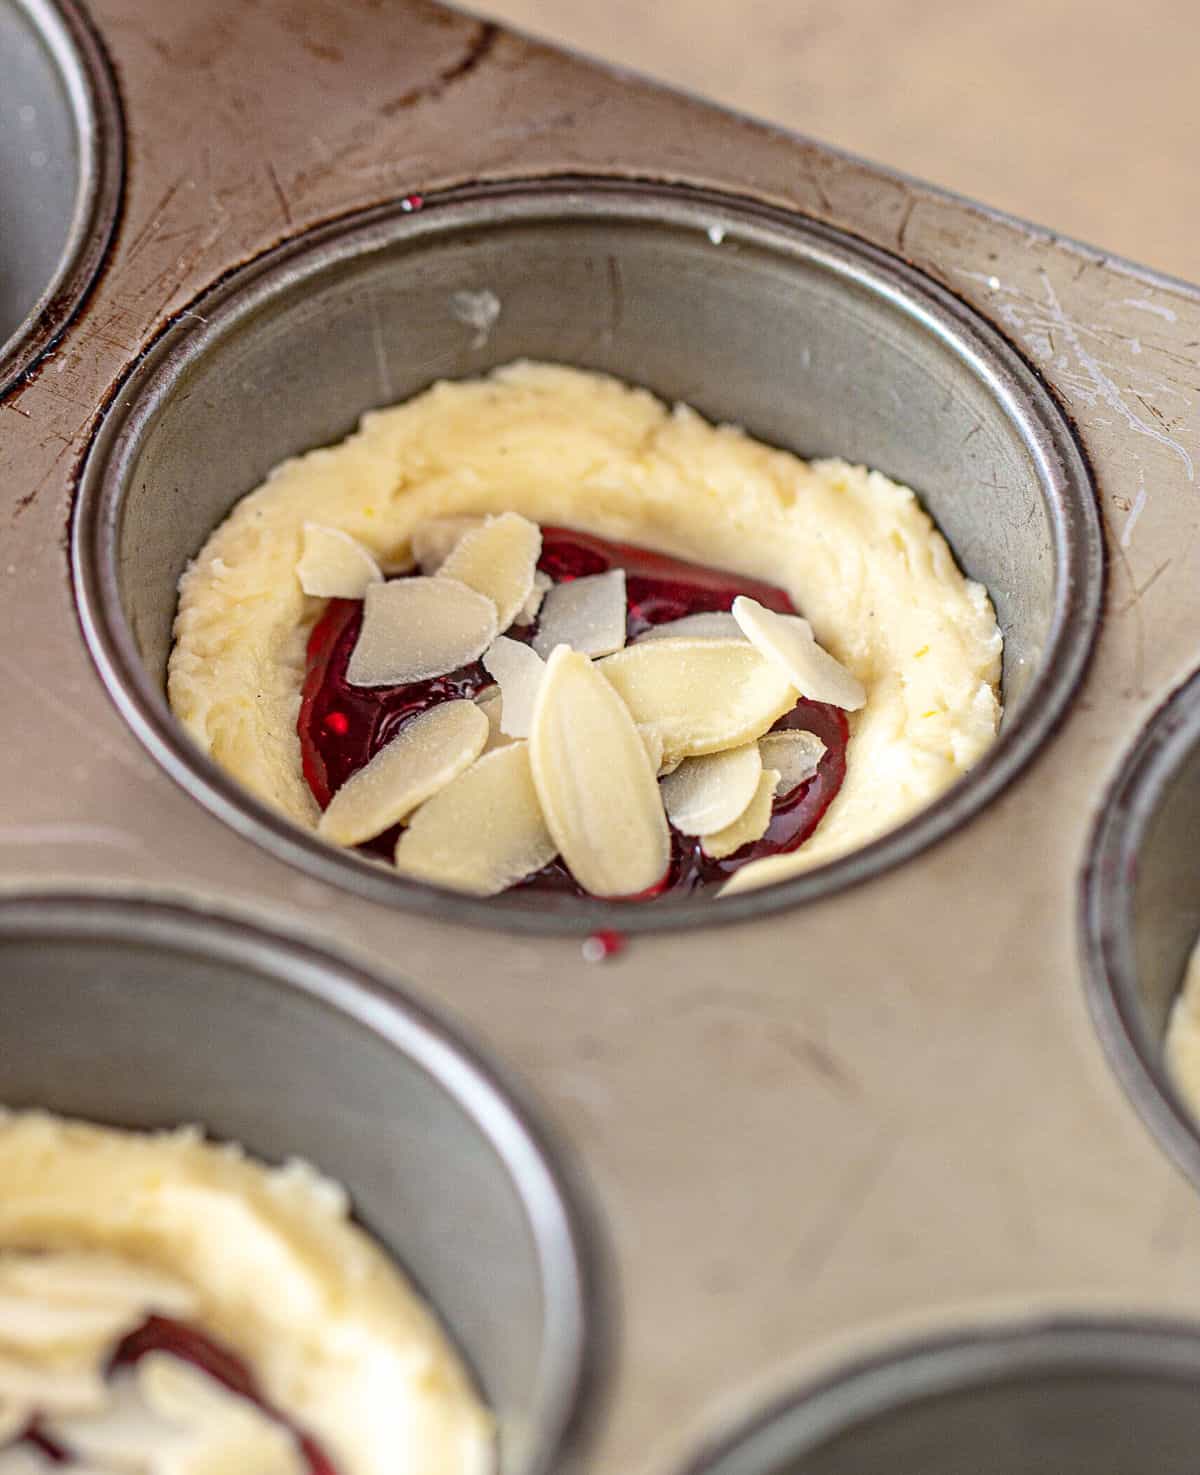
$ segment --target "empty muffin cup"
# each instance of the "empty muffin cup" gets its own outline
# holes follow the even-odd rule
[[[352,967],[245,923],[146,901],[37,895],[0,903],[0,985],[4,1021],[0,1057],[0,1103],[9,1109],[37,1108],[114,1127],[161,1130],[191,1123],[273,1165],[298,1156],[347,1187],[358,1222],[396,1259],[434,1310],[475,1378],[498,1426],[498,1475],[542,1475],[574,1469],[592,1379],[594,1283],[582,1224],[548,1149],[503,1086],[439,1025],[395,992],[382,989]]]
[[[596,181],[505,185],[458,190],[416,208],[407,200],[319,229],[232,274],[169,328],[127,377],[94,441],[81,479],[74,528],[75,579],[86,637],[112,695],[142,740],[180,783],[229,823],[288,860],[370,897],[452,918],[535,930],[688,926],[759,915],[880,872],[966,822],[1017,773],[1061,717],[1087,659],[1100,603],[1102,548],[1092,486],[1072,433],[1043,386],[998,334],[944,291],[896,259],[799,217],[699,191]],[[256,802],[188,742],[162,695],[180,574],[216,524],[281,459],[345,436],[367,408],[408,398],[437,379],[471,376],[524,356],[610,373],[808,457],[839,456],[874,467],[917,489],[968,575],[988,587],[1004,636],[1004,720],[998,740],[966,777],[907,823],[853,854],[768,888],[722,899],[669,897],[643,908],[519,891],[484,901],[410,883],[348,852],[337,852]]]
[[[915,1346],[852,1369],[771,1410],[690,1465],[685,1475],[992,1475],[1192,1475],[1200,1432],[1200,1329],[1180,1324],[1082,1321],[989,1332]]]
[[[1159,708],[1123,759],[1094,829],[1082,885],[1082,938],[1089,1002],[1106,1050],[1133,1101],[1156,1135],[1194,1182],[1200,1185],[1200,1127],[1178,1084],[1167,1070],[1165,1047],[1171,1015],[1192,952],[1200,935],[1200,881],[1196,874],[1195,843],[1200,827],[1200,675],[1194,675]]]
[[[99,42],[75,0],[0,0],[0,392],[32,365],[64,329],[84,297],[102,263],[118,214],[123,167],[123,139],[117,90]]]

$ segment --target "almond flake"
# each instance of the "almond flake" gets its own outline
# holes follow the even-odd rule
[[[28,1404],[12,1402],[7,1402],[0,1398],[0,1447],[15,1439],[25,1428],[33,1416],[33,1406]]]
[[[50,1302],[0,1290],[0,1349],[15,1349],[24,1354],[36,1356],[57,1349],[86,1348],[105,1345],[119,1339],[145,1319],[141,1308],[129,1304],[105,1305],[88,1305]]]
[[[382,581],[383,575],[374,557],[361,543],[342,530],[313,522],[305,522],[303,532],[303,553],[295,568],[304,594],[319,597],[361,599],[369,585]]]
[[[439,568],[437,577],[457,580],[491,600],[497,609],[498,631],[509,628],[531,595],[542,539],[539,526],[514,512],[506,512],[465,533]]]
[[[186,1317],[196,1309],[196,1294],[181,1281],[165,1273],[105,1252],[79,1251],[31,1252],[12,1251],[0,1253],[0,1295],[9,1292],[56,1303],[65,1302],[78,1305],[116,1307],[143,1314],[153,1311],[163,1315]]]
[[[740,747],[686,760],[660,784],[668,819],[683,834],[694,836],[712,835],[729,827],[743,814],[756,795],[762,771],[758,743],[749,743]]]
[[[136,1374],[120,1371],[107,1385],[107,1401],[102,1409],[94,1413],[43,1417],[41,1424],[49,1438],[75,1455],[130,1471],[153,1471],[153,1455],[178,1437],[179,1431],[168,1421],[150,1412],[140,1395]]]
[[[545,662],[526,644],[500,636],[482,657],[484,667],[499,684],[502,696],[500,727],[502,733],[513,738],[528,738],[535,699],[546,669]]]
[[[563,644],[590,657],[601,657],[623,649],[626,638],[626,578],[624,569],[613,569],[601,574],[583,577],[557,584],[546,594],[539,617],[539,627],[533,641],[534,650],[545,660],[557,645]]]
[[[533,778],[548,828],[572,876],[586,891],[599,896],[627,896],[645,891],[661,880],[669,865],[670,839],[659,788],[643,742],[629,712],[612,685],[584,655],[560,645],[552,654],[536,702],[529,748]]]
[[[0,1398],[7,1404],[35,1407],[43,1413],[82,1414],[104,1409],[108,1398],[107,1386],[102,1375],[107,1346],[84,1365],[36,1365],[15,1359],[0,1351]]]
[[[449,516],[430,519],[418,525],[412,533],[411,544],[413,558],[423,574],[431,575],[437,572],[456,545],[467,532],[482,525],[483,519],[477,516]]]
[[[796,704],[796,692],[780,670],[745,640],[677,639],[638,642],[598,663],[600,670],[618,692],[639,726],[655,728],[664,740],[664,762],[739,747],[763,735],[777,719]]]
[[[733,614],[746,637],[785,674],[800,695],[811,700],[828,703],[850,711],[858,710],[865,704],[866,692],[860,681],[814,640],[809,622],[797,617],[780,615],[745,596],[738,596],[733,605]]]
[[[534,582],[529,596],[514,622],[519,625],[529,625],[537,618],[546,593],[554,586],[554,580],[540,569],[534,571]]]
[[[358,845],[396,824],[461,773],[479,756],[488,738],[489,726],[486,715],[472,701],[454,700],[431,708],[406,721],[397,734],[337,791],[318,823],[318,833],[335,844]]]
[[[723,611],[697,613],[655,625],[638,636],[638,641],[643,642],[666,638],[725,639],[739,640],[744,638],[741,630],[731,613]]]
[[[489,732],[483,751],[487,753],[495,748],[508,745],[512,740],[502,732],[500,725],[502,715],[503,701],[500,686],[492,685],[476,696],[475,702],[488,720]]]
[[[397,843],[395,858],[397,869],[413,878],[477,895],[496,895],[552,861],[558,850],[547,828],[533,782],[526,742],[514,742],[483,755],[473,766],[421,807]]]
[[[803,730],[785,730],[769,733],[758,741],[763,767],[777,770],[781,774],[777,793],[783,797],[814,776],[826,751],[826,744],[814,733]]]
[[[402,685],[441,676],[477,661],[497,635],[496,607],[491,600],[456,580],[415,576],[367,587],[361,628],[347,667],[346,679],[352,686],[369,687]]]
[[[776,770],[764,769],[760,776],[755,794],[744,812],[726,829],[701,837],[701,848],[707,856],[716,859],[726,858],[744,846],[762,838],[771,822],[774,795],[781,775]]]

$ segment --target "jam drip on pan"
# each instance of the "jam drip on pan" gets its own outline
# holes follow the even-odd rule
[[[442,702],[458,698],[473,699],[493,682],[480,662],[431,680],[390,688],[357,688],[346,683],[346,668],[358,636],[362,614],[361,601],[334,599],[311,633],[298,727],[305,779],[322,809],[342,784],[394,736],[407,719]],[[778,613],[797,614],[787,595],[778,587],[572,530],[545,526],[539,568],[558,583],[620,567],[626,571],[628,641],[632,643],[652,626],[695,614],[729,610],[738,595],[745,594]],[[790,791],[776,795],[770,827],[760,840],[718,861],[704,854],[699,840],[672,830],[672,862],[660,886],[634,900],[650,900],[665,894],[686,894],[722,881],[749,861],[794,850],[813,833],[844,781],[848,727],[844,712],[832,706],[802,699],[771,730],[805,729],[819,736],[827,748],[816,774]],[[584,894],[558,859],[516,888]],[[395,828],[361,848],[390,860],[398,833]],[[513,640],[532,642],[537,622],[506,631]]]

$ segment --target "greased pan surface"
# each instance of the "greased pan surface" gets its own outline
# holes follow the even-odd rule
[[[587,1459],[598,1475],[674,1475],[772,1401],[908,1340],[1053,1317],[1195,1318],[1200,1310],[1197,1198],[1128,1101],[1088,1012],[1077,935],[1077,888],[1097,807],[1149,714],[1196,666],[1200,299],[1194,290],[849,158],[429,6],[199,0],[186,8],[97,0],[92,14],[121,79],[132,167],[123,224],[103,278],[54,355],[0,399],[0,485],[4,511],[0,886],[170,886],[197,906],[246,910],[261,923],[351,951],[375,975],[449,1016],[529,1083],[551,1128],[583,1159],[615,1257],[622,1327],[608,1415]],[[167,777],[114,704],[92,661],[77,617],[65,540],[79,466],[99,416],[161,329],[223,278],[281,242],[350,213],[479,181],[600,175],[710,189],[818,220],[908,262],[993,322],[1069,417],[1091,471],[1106,544],[1107,589],[1094,656],[1057,729],[999,795],[937,843],[856,886],[725,927],[642,934],[602,967],[584,962],[577,935],[532,937],[394,908],[314,877],[246,840]]]

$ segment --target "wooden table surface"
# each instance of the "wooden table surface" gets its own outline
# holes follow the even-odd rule
[[[1142,0],[1137,6],[1095,5],[1083,0],[1012,0],[1004,6],[968,0],[698,0],[483,0],[471,6],[511,24],[695,92],[1189,280],[1200,280],[1200,172],[1196,167],[1200,114],[1195,103],[1195,59],[1200,13],[1188,0]]]

